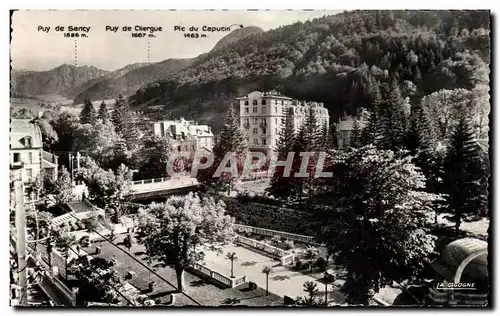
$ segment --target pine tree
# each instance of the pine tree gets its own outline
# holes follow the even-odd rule
[[[323,150],[329,149],[330,147],[329,133],[329,129],[327,124],[325,124],[321,127],[320,134],[321,135],[320,142],[320,148]]]
[[[309,157],[307,169],[308,177],[294,177],[292,184],[296,187],[292,192],[298,192],[298,197],[302,199],[303,193],[306,193],[309,201],[314,192],[316,179],[314,178],[315,170],[315,166],[317,165],[318,157],[318,152],[322,150],[321,141],[321,129],[317,122],[316,114],[313,107],[309,107],[305,120],[297,134],[294,151],[296,154],[296,162],[294,163],[294,167],[298,173],[302,164],[302,159],[307,159],[298,156],[299,153],[304,152],[315,152],[315,156]]]
[[[126,113],[127,111],[126,109],[127,105],[124,98],[123,99],[123,95],[120,94],[116,100],[115,99],[115,104],[113,108],[113,113],[111,118],[115,127],[116,131],[122,134],[123,136],[123,131]]]
[[[102,102],[99,109],[98,114],[98,118],[104,121],[109,119],[109,113],[105,101],[102,101]]]
[[[360,127],[357,119],[355,119],[353,123],[353,125],[351,133],[350,132],[348,143],[349,141],[349,147],[353,148],[357,148],[362,147],[362,142],[361,138],[362,130]]]
[[[201,174],[199,178],[202,182],[215,184],[216,187],[227,189],[229,195],[235,182],[242,170],[244,162],[246,158],[247,144],[244,134],[240,127],[239,120],[232,105],[229,110],[225,119],[224,124],[213,149],[214,157],[214,162],[211,167],[205,170],[206,174]],[[238,174],[235,174],[223,172],[216,180],[212,176],[224,159],[228,154],[232,154],[236,156],[236,159]],[[229,162],[225,166],[221,166],[221,168],[229,166]]]
[[[132,113],[122,95],[118,95],[120,96],[115,100],[115,103],[112,116],[112,120],[115,127],[117,133],[121,134],[126,141],[128,150],[133,149],[137,147],[139,138],[139,132],[135,124]]]
[[[413,110],[410,116],[408,129],[406,137],[406,147],[414,157],[420,151],[426,150],[434,148],[436,140],[435,134],[430,121],[428,114],[422,106],[419,106]]]
[[[278,161],[286,161],[289,153],[294,151],[296,136],[294,126],[294,120],[293,111],[290,107],[288,111],[285,123],[285,127],[281,130],[277,144],[276,150],[278,154]],[[291,193],[295,187],[293,183],[294,180],[292,176],[293,169],[289,177],[283,177],[284,167],[277,167],[274,173],[269,187],[267,191],[275,197],[278,198],[285,198],[291,195]]]
[[[240,126],[238,117],[236,114],[233,106],[230,106],[229,110],[225,119],[224,124],[219,135],[218,140],[214,147],[214,155],[217,157],[224,157],[225,154],[229,152],[242,152],[246,150],[247,146],[245,137],[243,132]]]
[[[361,132],[361,137],[360,135],[361,143],[363,146],[375,143],[379,131],[378,129],[379,125],[379,120],[378,109],[375,109],[370,113],[368,121],[366,125]]]
[[[87,98],[84,102],[84,106],[81,112],[80,113],[80,123],[83,124],[94,124],[97,117],[97,114],[95,109],[93,106],[92,102],[88,99]]]
[[[418,106],[411,113],[409,120],[409,126],[406,138],[406,148],[413,157],[413,161],[422,171],[426,178],[426,191],[430,193],[439,193],[442,185],[443,169],[443,155],[436,150],[436,139],[434,130],[427,112],[422,106]],[[443,209],[441,199],[434,202],[435,222],[437,222],[437,214]]]
[[[451,137],[447,155],[445,159],[445,179],[444,188],[448,195],[449,210],[453,214],[455,221],[455,229],[458,234],[461,222],[470,215],[478,215],[484,207],[484,196],[487,192],[483,181],[485,174],[481,159],[481,149],[476,139],[470,118],[464,114],[459,118],[458,123]]]
[[[376,137],[375,143],[377,147],[381,149],[399,150],[404,148],[406,120],[403,111],[401,93],[397,82],[394,78],[389,86],[385,85],[382,90],[382,101],[379,108],[380,110],[380,117],[379,121],[380,135]]]
[[[295,145],[296,137],[294,127],[294,122],[293,109],[289,108],[287,114],[284,128],[280,132],[279,137],[277,143],[276,150],[278,153],[278,159],[282,160],[286,158],[289,152],[292,152]]]
[[[380,122],[380,114],[381,110],[382,98],[380,86],[376,81],[372,88],[373,90],[372,94],[373,96],[372,109],[370,112],[368,122],[364,128],[361,134],[361,142],[363,146],[371,144],[375,144],[377,140],[381,139]]]
[[[301,152],[316,151],[321,148],[321,131],[319,125],[318,127],[317,118],[313,107],[309,107],[307,111],[307,115],[305,120],[299,130],[297,135],[296,148],[296,152]]]
[[[327,141],[327,148],[330,149],[337,149],[338,147],[338,142],[336,124],[334,123],[332,123],[328,130]]]

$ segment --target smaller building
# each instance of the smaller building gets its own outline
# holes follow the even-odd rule
[[[42,136],[40,128],[38,125],[27,119],[11,119],[10,144],[10,165],[21,169],[21,178],[24,183],[32,182],[38,178],[40,179],[44,176],[48,175],[55,180],[57,179],[58,157],[53,154],[43,150]]]
[[[194,151],[201,149],[212,151],[214,143],[214,135],[211,130],[211,127],[207,125],[200,125],[195,121],[189,121],[182,118],[178,120],[172,120],[158,121],[153,123],[153,130],[155,135],[161,137],[167,137],[171,139],[173,149],[179,151]]]
[[[484,306],[488,303],[487,299],[489,291],[488,253],[488,242],[474,238],[462,238],[452,242],[445,247],[438,258],[432,262],[432,266],[436,272],[437,276],[435,284],[429,288],[428,300],[430,304],[449,305]]]
[[[367,125],[370,113],[362,108],[356,117],[349,117],[338,120],[340,121],[335,125],[336,129],[338,148],[345,148],[349,142],[350,135],[355,125],[355,121],[361,131],[366,125]]]

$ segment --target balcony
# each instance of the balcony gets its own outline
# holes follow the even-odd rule
[[[20,169],[24,167],[24,163],[21,161],[17,161],[19,162],[14,162],[10,164],[10,169]]]

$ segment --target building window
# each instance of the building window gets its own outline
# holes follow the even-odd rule
[[[255,136],[258,132],[258,129],[257,128],[253,128],[253,133]]]
[[[259,144],[258,139],[254,139],[254,145],[258,145]]]
[[[25,146],[28,147],[32,147],[32,141],[31,137],[27,136],[29,137],[25,137],[24,142],[25,142]]]
[[[33,174],[33,173],[32,169],[28,168],[27,167],[26,172],[28,180],[32,180]]]
[[[177,146],[177,149],[180,153],[181,149],[181,146]]]
[[[284,105],[284,101],[282,99],[281,104],[282,105]]]
[[[275,113],[279,112],[278,111],[278,108],[276,106],[275,108]]]
[[[250,124],[250,122],[249,118],[246,118],[245,121],[246,124]]]
[[[263,145],[267,145],[267,140],[264,138],[262,138],[262,143]]]
[[[253,107],[253,113],[257,113],[257,107]]]
[[[266,134],[267,132],[266,128],[263,128],[263,134]]]
[[[258,103],[257,100],[253,100],[253,105],[256,106],[257,106]]]
[[[33,164],[33,153],[31,152],[29,152],[29,163],[32,164]]]
[[[245,107],[245,113],[249,114],[247,113],[249,113],[249,108],[247,107]]]
[[[258,118],[254,118],[254,124],[258,124]]]
[[[278,124],[278,118],[275,118],[275,124]]]
[[[244,103],[244,105],[249,105],[249,101],[247,99]]]
[[[266,105],[266,100],[262,100],[261,104],[264,105]]]
[[[279,132],[278,128],[275,128],[275,133],[278,134]]]
[[[19,153],[14,153],[14,160],[15,164],[17,162],[21,162],[21,154]]]
[[[266,108],[264,107],[262,107],[262,114],[265,114],[266,110],[265,112]]]

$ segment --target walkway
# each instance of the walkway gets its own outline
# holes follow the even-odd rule
[[[238,258],[234,263],[234,273],[236,276],[247,275],[247,280],[255,282],[259,287],[266,288],[266,275],[261,272],[263,266],[272,266],[272,271],[269,277],[269,291],[282,297],[286,295],[295,299],[300,296],[305,296],[306,294],[303,289],[303,284],[308,281],[317,282],[318,286],[319,294],[324,296],[324,283],[318,282],[315,278],[279,265],[279,262],[243,247],[239,246],[228,246],[223,248],[223,253],[218,253],[214,251],[205,251],[205,262],[207,267],[223,274],[230,275],[230,269],[231,265],[230,260],[226,259],[226,252],[235,252]],[[328,299],[337,299],[335,292]],[[330,285],[329,292],[333,292]]]
[[[132,191],[131,196],[133,199],[142,198],[148,198],[152,196],[161,195],[166,192],[173,190],[188,188],[194,188],[199,184],[196,178],[192,178],[187,176],[183,177],[169,178],[161,178],[142,180],[134,181],[132,187]]]

